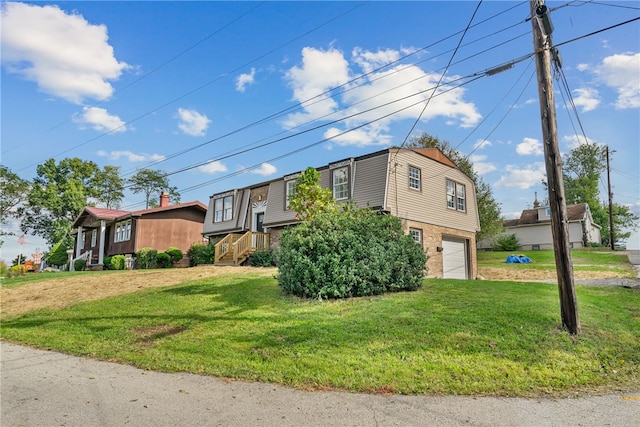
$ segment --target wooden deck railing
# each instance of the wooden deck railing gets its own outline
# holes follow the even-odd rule
[[[250,231],[242,235],[233,233],[226,236],[215,245],[214,263],[223,262],[228,262],[232,261],[236,265],[242,263],[251,254],[258,250],[265,250],[269,248],[269,235],[265,233]]]

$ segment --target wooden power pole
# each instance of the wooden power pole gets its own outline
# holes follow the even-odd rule
[[[613,211],[613,205],[612,203],[613,195],[611,187],[610,170],[610,151],[608,145],[606,148],[607,180],[608,186],[608,208],[609,220],[610,244],[611,250],[615,250],[615,238],[614,234]]]
[[[531,16],[536,63],[545,162],[546,168],[551,216],[551,223],[561,309],[561,315],[563,324],[571,334],[580,334],[581,328],[578,313],[573,274],[573,267],[569,241],[568,218],[563,182],[561,157],[558,144],[556,115],[551,70],[551,33],[553,29],[550,19],[548,10],[543,0],[530,0]]]

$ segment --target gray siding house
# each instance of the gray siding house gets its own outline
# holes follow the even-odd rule
[[[316,168],[321,174],[320,185],[331,189],[337,202],[353,201],[357,206],[366,207],[401,218],[404,229],[428,254],[428,276],[433,277],[458,278],[476,278],[477,272],[475,235],[480,228],[473,181],[439,150],[434,148],[404,149],[391,148],[354,158],[344,159]],[[203,230],[203,237],[216,242],[216,263],[241,263],[255,250],[278,247],[281,233],[285,227],[297,224],[296,212],[288,208],[287,195],[292,194],[300,171],[249,187],[230,190],[211,195]]]

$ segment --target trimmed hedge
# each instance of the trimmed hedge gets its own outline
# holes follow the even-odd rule
[[[297,226],[283,230],[278,257],[279,283],[285,292],[302,297],[322,299],[356,297],[395,291],[415,290],[421,286],[426,268],[426,256],[421,247],[409,236],[404,233],[400,220],[394,216],[378,214],[372,210],[347,207],[344,211],[323,213]]]
[[[157,261],[157,256],[158,252],[155,249],[148,247],[142,248],[136,253],[138,268],[143,269],[151,269],[156,267]]]

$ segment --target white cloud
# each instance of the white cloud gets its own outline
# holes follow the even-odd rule
[[[604,58],[601,64],[596,67],[595,73],[603,83],[617,91],[618,97],[615,105],[617,109],[640,108],[640,71],[640,53],[635,54],[617,54]]]
[[[516,150],[517,154],[522,155],[543,155],[544,151],[541,142],[537,139],[525,137],[521,143],[516,146]]]
[[[489,140],[484,139],[480,139],[479,141],[478,139],[474,145],[474,151],[476,150],[483,149],[489,147],[493,145]]]
[[[582,64],[578,64],[576,68],[579,71],[585,71],[589,69],[590,68],[588,64],[580,63]]]
[[[197,168],[200,170],[200,171],[211,174],[222,172],[226,172],[227,168],[224,164],[219,161],[212,161],[208,163]]]
[[[333,48],[322,50],[309,47],[302,50],[302,67],[291,67],[285,76],[294,92],[294,99],[301,102],[314,98],[303,106],[303,111],[288,115],[282,126],[289,129],[317,119],[332,120],[346,118],[324,134],[331,136],[361,126],[358,130],[346,134],[333,140],[336,144],[361,146],[376,145],[387,145],[391,143],[388,133],[392,123],[406,119],[415,120],[419,117],[425,122],[438,117],[444,118],[448,124],[469,127],[476,125],[481,117],[474,104],[464,100],[465,89],[446,87],[457,76],[449,76],[444,79],[435,96],[429,99],[440,78],[440,74],[427,72],[416,66],[398,65],[379,72],[373,72],[376,68],[400,59],[400,51],[389,49],[372,52],[359,48],[352,49],[353,65],[370,74],[349,85],[342,94],[333,96],[324,93],[353,79],[357,75],[350,72],[349,63],[341,52]],[[428,98],[429,102],[428,108],[422,112]]]
[[[527,189],[540,184],[544,178],[546,173],[544,162],[536,162],[521,169],[514,165],[507,165],[506,170],[507,174],[502,176],[494,186],[498,188],[512,187],[522,189]]]
[[[476,173],[481,176],[494,171],[498,168],[492,163],[486,162],[488,156],[484,155],[473,155],[468,158],[473,164],[473,168]]]
[[[236,79],[236,90],[240,92],[244,92],[247,85],[253,84],[254,82],[255,72],[256,72],[255,68],[251,68],[251,72],[249,73],[240,74]]]
[[[261,175],[266,176],[272,175],[276,173],[278,169],[274,166],[268,163],[262,163],[259,169],[252,170],[252,173]]]
[[[107,99],[115,92],[108,80],[117,80],[129,66],[115,58],[113,48],[108,43],[107,27],[103,25],[92,25],[79,14],[67,14],[54,5],[39,6],[15,2],[2,2],[2,62],[9,72],[18,73],[28,80],[36,82],[40,90],[78,104],[86,98],[101,100]]]
[[[302,49],[302,67],[295,66],[288,70],[285,77],[293,91],[293,99],[299,102],[303,102],[314,98],[311,102],[304,104],[304,112],[291,114],[287,118],[283,125],[287,128],[291,128],[334,112],[338,106],[337,102],[327,95],[322,94],[329,89],[344,84],[349,80],[348,64],[340,51],[332,48],[326,50],[316,49],[309,46]]]
[[[211,121],[207,116],[199,113],[196,110],[179,108],[178,111],[178,117],[180,121],[178,127],[186,134],[192,136],[203,136],[208,128]]]
[[[74,122],[83,125],[89,125],[99,132],[119,133],[128,130],[126,123],[117,116],[109,114],[106,109],[95,107],[84,107],[82,113],[74,116],[73,118]]]
[[[567,135],[563,136],[563,141],[568,145],[570,149],[573,149],[586,143],[596,144],[596,141],[587,137],[585,140],[585,136],[581,135],[573,134],[575,135]]]
[[[578,96],[574,96],[574,102],[577,107],[582,107],[582,112],[586,112],[594,110],[600,103],[599,93],[596,89],[590,88],[579,88],[572,91]]]
[[[376,52],[366,51],[359,47],[353,48],[352,55],[353,61],[366,73],[368,73],[387,64],[397,61],[400,57],[400,52],[392,49],[383,50],[379,50]]]
[[[121,158],[125,158],[131,162],[139,162],[158,161],[163,160],[165,156],[157,154],[138,153],[134,153],[130,151],[126,150],[122,151],[113,151],[109,152],[102,150],[97,152],[98,156],[105,157],[111,160],[117,160]]]

